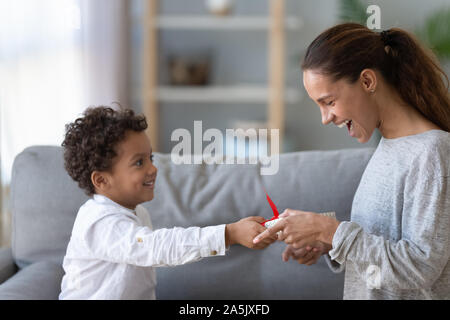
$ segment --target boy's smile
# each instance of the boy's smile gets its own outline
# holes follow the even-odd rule
[[[152,150],[150,141],[144,131],[138,132],[130,130],[126,132],[125,139],[118,144],[115,150],[117,155],[114,159],[111,169],[105,172],[100,172],[104,182],[100,184],[100,188],[96,188],[98,193],[106,196],[115,202],[127,208],[134,210],[137,205],[144,202],[152,200],[154,195],[154,186],[157,173],[157,169],[152,162]]]

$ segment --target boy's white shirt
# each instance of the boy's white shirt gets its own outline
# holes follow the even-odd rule
[[[156,276],[153,267],[166,266],[174,266],[196,261],[202,258],[217,255],[225,255],[225,225],[182,228],[178,227],[153,230],[149,214],[141,205],[136,208],[136,216],[133,210],[128,209],[116,203],[104,196],[96,194],[79,208],[63,263],[65,274],[62,280],[59,299],[155,299]]]

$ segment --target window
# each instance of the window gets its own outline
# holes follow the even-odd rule
[[[0,1],[0,19],[2,26],[0,33],[0,134],[2,205],[1,218],[3,223],[1,233],[3,240],[9,239],[7,228],[9,216],[6,212],[11,170],[14,157],[29,145],[61,145],[64,133],[64,124],[70,122],[83,111],[82,81],[82,57],[80,43],[80,9],[79,0],[13,0],[15,1]]]

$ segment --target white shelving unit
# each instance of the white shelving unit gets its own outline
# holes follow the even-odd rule
[[[301,97],[300,92],[293,88],[284,88],[284,70],[285,66],[284,57],[284,37],[285,29],[294,30],[301,28],[303,23],[298,17],[284,16],[284,0],[269,0],[270,12],[268,16],[228,16],[222,17],[201,15],[158,15],[158,0],[146,0],[146,8],[143,20],[144,31],[143,78],[142,96],[144,114],[151,119],[158,119],[159,112],[158,103],[162,102],[183,103],[191,102],[202,103],[267,103],[267,128],[274,128],[279,129],[280,141],[280,149],[283,144],[284,122],[284,102],[294,103],[299,101]],[[158,32],[163,29],[180,30],[202,30],[206,32],[223,31],[229,31],[233,32],[259,30],[268,31],[268,68],[269,80],[267,84],[256,85],[243,84],[228,86],[189,87],[175,86],[159,86],[157,77],[158,59]],[[158,121],[154,121],[149,128],[149,134],[152,140],[153,150],[159,151]]]
[[[188,16],[178,15],[173,15],[169,16],[161,16],[156,18],[155,23],[155,28],[166,29],[191,29],[224,30],[265,30],[269,29],[271,20],[265,16],[232,16],[218,17],[214,16],[192,15]],[[286,17],[284,24],[286,29],[294,30],[302,28],[302,21],[296,17]]]
[[[244,85],[228,86],[209,86],[204,88],[202,87],[184,87],[162,86],[158,87],[156,95],[158,101],[163,102],[180,103],[187,102],[205,103],[209,102],[220,103],[264,103],[268,101],[270,92],[269,88],[266,86]],[[297,89],[287,89],[285,92],[285,101],[289,103],[295,103],[300,101],[301,96]]]

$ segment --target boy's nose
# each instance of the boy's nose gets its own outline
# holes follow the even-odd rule
[[[153,165],[155,164],[151,163],[150,164],[148,172],[151,175],[155,175],[156,177],[157,173],[157,168]]]

